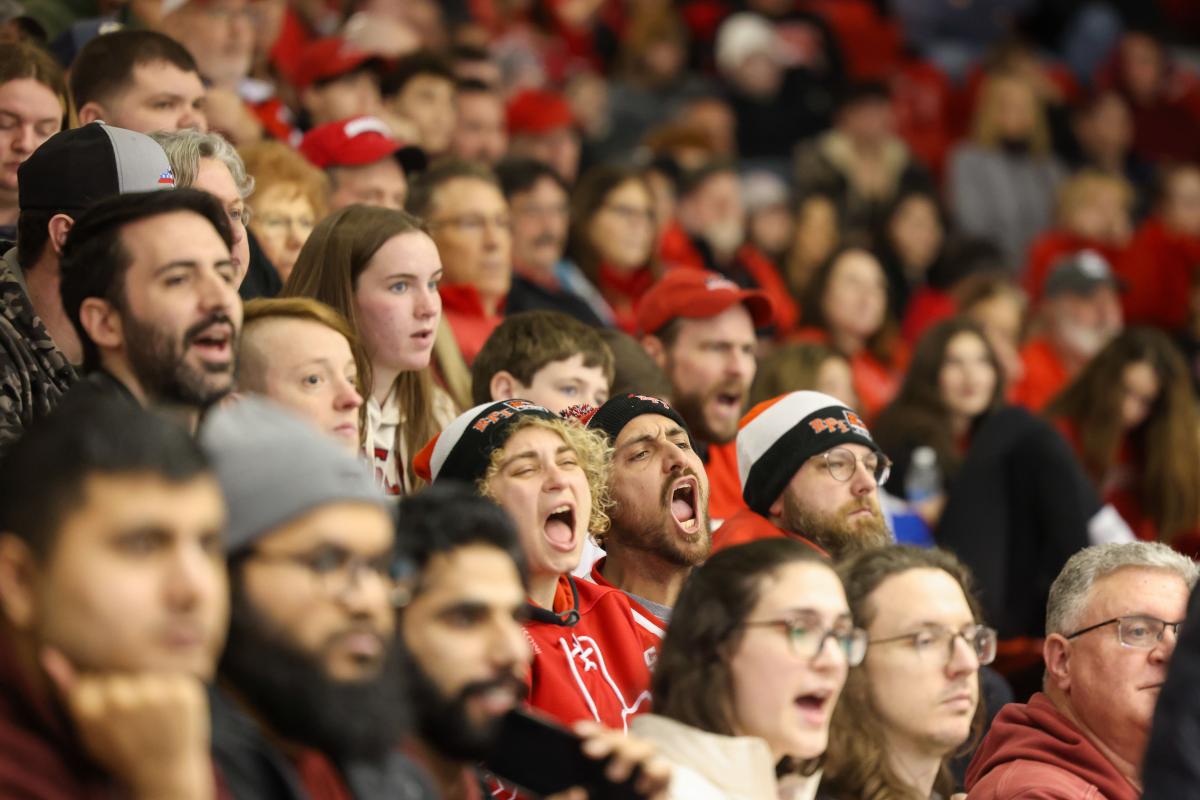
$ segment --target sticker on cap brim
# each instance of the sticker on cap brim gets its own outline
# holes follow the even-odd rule
[[[173,187],[175,185],[175,181],[172,170],[168,169],[160,174],[157,181],[158,185],[168,185]]]

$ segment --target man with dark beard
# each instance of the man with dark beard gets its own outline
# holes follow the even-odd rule
[[[693,446],[686,422],[677,411],[658,398],[628,393],[610,399],[589,417],[587,427],[606,431],[615,450],[608,486],[614,504],[609,512],[610,528],[599,542],[608,554],[594,565],[591,576],[598,585],[619,588],[628,596],[637,622],[662,637],[681,587],[691,571],[708,557],[711,547],[708,511],[709,482],[703,464]]]
[[[672,403],[687,423],[705,467],[711,488],[708,510],[714,520],[725,520],[744,507],[738,480],[737,460],[734,442],[744,404],[756,372],[756,330],[770,324],[773,318],[772,303],[762,292],[742,289],[731,281],[713,272],[678,268],[667,273],[644,296],[637,309],[637,321],[643,347],[668,377],[672,386]]]
[[[434,777],[441,800],[480,800],[493,795],[478,767],[496,743],[504,714],[520,705],[527,692],[524,678],[534,654],[522,626],[526,613],[526,560],[514,523],[499,505],[478,495],[470,485],[444,481],[401,500],[397,537],[397,564],[417,573],[410,592],[398,597],[400,638],[409,663],[410,693],[417,728],[406,749]],[[647,798],[663,798],[670,770],[646,743],[588,721],[572,727],[584,739],[583,752],[596,760],[611,756],[610,767],[626,776],[636,764],[642,772],[637,786]]]
[[[228,217],[215,199],[202,191],[181,189],[169,192],[152,192],[121,195],[97,203],[76,220],[62,250],[60,291],[64,309],[80,338],[88,381],[81,390],[124,394],[141,405],[170,407],[179,410],[193,429],[200,413],[231,390],[235,373],[236,349],[243,316],[230,251],[232,236]]]
[[[761,403],[746,414],[737,437],[738,464],[744,499],[748,508],[727,521],[714,536],[715,551],[761,538],[788,536],[801,539],[836,560],[848,554],[890,544],[893,540],[879,507],[878,488],[887,478],[891,463],[872,438],[862,419],[835,397],[814,391],[796,391]]]
[[[229,638],[218,669],[218,687],[212,702],[214,755],[224,779],[236,800],[345,798],[418,799],[434,797],[424,777],[399,751],[407,710],[402,665],[396,650],[393,598],[398,589],[392,577],[394,534],[391,512],[360,463],[329,437],[267,400],[248,398],[214,412],[201,429],[201,441],[210,454],[230,510],[227,538],[232,602]]]

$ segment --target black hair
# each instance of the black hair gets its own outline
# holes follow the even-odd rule
[[[407,567],[414,568],[420,575],[433,557],[467,546],[480,544],[497,548],[513,559],[524,584],[527,580],[527,564],[514,523],[507,513],[494,501],[480,496],[470,484],[453,481],[438,481],[416,494],[401,499],[396,532],[397,561]]]
[[[21,209],[19,213],[17,223],[17,262],[23,271],[29,272],[41,257],[49,243],[49,222],[58,212],[39,209]]]
[[[886,82],[875,80],[853,81],[845,85],[838,94],[835,111],[839,113],[858,105],[881,102],[888,103],[891,99],[891,94]]]
[[[85,485],[90,477],[149,473],[172,483],[182,484],[210,471],[205,455],[183,427],[159,413],[146,410],[124,398],[81,387],[70,394],[48,416],[36,422],[0,461],[0,533],[11,534],[24,541],[38,558],[44,560],[52,550],[64,520],[86,501]]]
[[[456,80],[456,90],[458,94],[471,93],[479,93],[495,95],[499,97],[499,93],[495,87],[483,81],[476,78],[460,78]]]
[[[530,191],[540,180],[549,179],[569,194],[570,188],[556,170],[542,161],[536,159],[523,157],[512,157],[503,160],[494,167],[503,194],[510,202],[514,195]]]
[[[118,306],[122,305],[125,272],[130,265],[131,257],[121,238],[123,227],[141,220],[180,211],[194,212],[211,223],[227,247],[232,247],[233,239],[228,216],[216,198],[205,192],[191,188],[118,195],[99,201],[78,218],[67,237],[60,262],[60,294],[64,308],[82,343],[85,372],[99,367],[99,352],[81,324],[80,309],[84,299],[91,297],[103,298]]]
[[[401,59],[391,71],[385,74],[381,82],[381,92],[384,97],[392,97],[400,93],[410,80],[422,74],[444,79],[456,85],[457,79],[452,68],[446,60],[436,53],[429,51],[419,51]]]
[[[434,204],[435,194],[440,187],[455,179],[471,179],[490,184],[500,190],[500,184],[494,172],[487,166],[477,162],[451,158],[441,160],[426,170],[418,174],[410,183],[404,210],[428,223]]]
[[[78,109],[90,101],[103,102],[129,85],[136,66],[156,62],[166,62],[185,72],[200,73],[193,57],[185,47],[167,35],[155,31],[126,29],[98,36],[84,45],[74,60],[70,73],[70,90]]]

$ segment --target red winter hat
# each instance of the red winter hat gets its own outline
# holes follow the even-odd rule
[[[381,119],[370,116],[361,116],[317,126],[305,135],[299,147],[301,154],[316,166],[322,169],[341,166],[360,166],[373,163],[389,156],[394,156],[408,175],[425,168],[429,159],[419,147],[405,144],[394,138],[388,125]]]
[[[305,46],[300,55],[293,79],[296,88],[303,89],[318,81],[339,77],[352,71],[375,57],[368,53],[353,47],[340,37],[328,37],[311,42]]]
[[[755,328],[766,327],[774,317],[773,307],[769,297],[763,291],[744,289],[718,273],[690,268],[677,268],[670,271],[647,291],[638,304],[636,314],[638,330],[643,335],[655,334],[675,318],[706,319],[718,315],[736,303],[743,303],[751,315]]]
[[[575,123],[574,116],[568,104],[560,93],[544,89],[527,89],[518,93],[509,103],[507,110],[507,125],[510,134],[526,134],[539,135],[564,127],[572,127]]]

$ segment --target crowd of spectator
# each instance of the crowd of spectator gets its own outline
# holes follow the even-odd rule
[[[0,797],[150,800],[609,797],[760,800],[1200,798],[1200,635],[1182,634],[1200,558],[1200,10],[1187,0],[351,0],[0,0]]]

